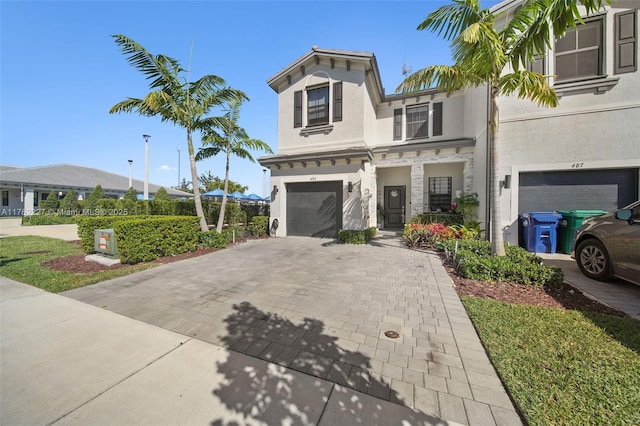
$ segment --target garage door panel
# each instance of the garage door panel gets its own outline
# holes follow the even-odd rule
[[[638,173],[636,169],[620,169],[616,170],[592,170],[537,172],[520,173],[518,212],[588,209],[611,211],[629,204],[637,199],[637,185]]]
[[[287,234],[298,236],[329,237],[336,237],[338,229],[342,227],[342,181],[334,182],[304,183],[293,183],[287,185]]]

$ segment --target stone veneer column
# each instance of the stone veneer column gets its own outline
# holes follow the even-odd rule
[[[423,213],[424,203],[424,166],[422,162],[418,163],[412,164],[411,169],[411,180],[410,209],[406,209],[408,215],[405,220],[405,223],[409,223],[413,216]]]

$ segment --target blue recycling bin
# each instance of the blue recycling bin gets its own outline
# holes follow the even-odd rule
[[[562,215],[556,212],[530,212],[521,214],[520,218],[522,224],[524,244],[527,251],[538,253],[556,253],[557,243],[557,228],[562,217]]]

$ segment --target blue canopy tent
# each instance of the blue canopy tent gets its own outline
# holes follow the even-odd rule
[[[246,197],[246,196],[238,191],[236,191],[227,195],[228,198],[239,199],[239,200],[247,198]]]
[[[255,193],[251,193],[245,197],[246,200],[255,201],[264,201],[264,199],[256,194]]]
[[[206,197],[217,197],[215,198],[223,197],[223,193],[224,193],[223,189],[218,188],[208,192],[201,194],[201,196]]]

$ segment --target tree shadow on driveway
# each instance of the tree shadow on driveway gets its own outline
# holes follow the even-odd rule
[[[309,318],[296,322],[274,313],[265,312],[246,302],[234,306],[235,312],[226,318],[227,333],[220,343],[231,349],[229,357],[217,363],[217,370],[224,378],[223,383],[212,392],[230,411],[241,415],[248,423],[261,422],[268,424],[318,424],[322,418],[322,424],[334,424],[348,419],[349,424],[401,424],[405,421],[422,424],[437,423],[438,419],[407,409],[401,398],[389,385],[389,379],[371,371],[370,357],[348,348],[350,341],[327,334],[322,321]],[[211,424],[215,426],[231,426],[239,423],[235,420],[216,419]],[[254,357],[249,358],[237,352]]]

